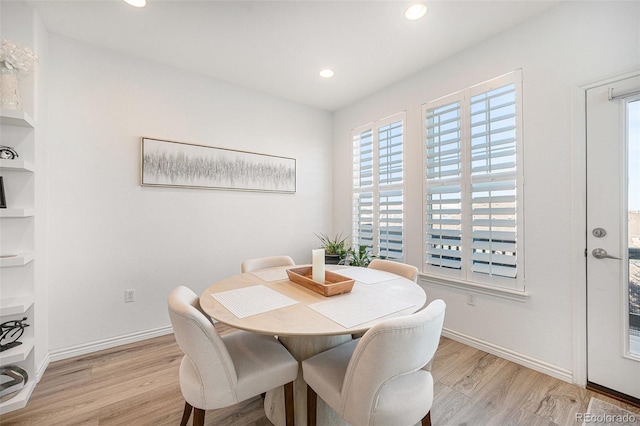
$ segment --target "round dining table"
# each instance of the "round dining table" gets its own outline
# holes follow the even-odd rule
[[[417,283],[389,272],[365,268],[343,267],[327,265],[327,269],[355,282],[352,292],[326,297],[290,280],[285,270],[298,267],[279,267],[238,274],[218,281],[205,290],[200,299],[201,308],[213,319],[232,327],[257,333],[276,336],[298,362],[321,352],[351,340],[353,335],[365,332],[376,323],[389,318],[411,314],[422,308],[426,302],[426,293]],[[267,392],[264,404],[266,416],[275,426],[285,425],[284,398],[281,388]],[[295,425],[306,425],[306,385],[300,368],[294,387]],[[317,425],[346,425],[336,413],[319,398],[317,408]],[[276,303],[268,309],[259,305],[270,302]]]

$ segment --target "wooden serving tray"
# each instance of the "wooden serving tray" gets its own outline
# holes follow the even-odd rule
[[[303,267],[287,269],[287,273],[290,280],[315,292],[327,297],[350,292],[354,286],[355,280],[340,275],[330,271],[325,271],[325,283],[323,284],[313,280],[312,277],[312,267],[308,266]]]

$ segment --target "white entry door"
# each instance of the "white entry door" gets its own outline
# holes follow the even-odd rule
[[[640,75],[591,89],[587,91],[587,290],[588,382],[640,400]]]

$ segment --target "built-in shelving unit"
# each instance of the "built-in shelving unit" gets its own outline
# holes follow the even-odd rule
[[[24,266],[31,262],[34,258],[33,253],[28,252],[24,253],[20,253],[16,255],[12,255],[11,257],[0,257],[0,267],[4,268],[5,267],[9,267]]]
[[[9,171],[9,170],[13,171],[28,172],[34,172],[34,166],[32,163],[25,161],[16,159],[14,160],[0,160],[0,169]]]
[[[33,269],[30,264],[35,260],[35,240],[28,235],[33,235],[34,219],[36,213],[34,180],[24,174],[36,172],[34,153],[35,139],[34,135],[35,125],[33,118],[23,111],[0,109],[0,144],[14,147],[25,155],[13,160],[0,160],[0,173],[3,177],[7,202],[7,208],[0,209],[3,232],[1,239],[0,266],[1,282],[0,295],[0,323],[27,318],[28,325],[19,340],[22,344],[0,353],[0,367],[15,365],[25,370],[29,377],[24,387],[8,399],[0,403],[0,414],[24,407],[27,403],[37,382],[34,351],[36,322],[34,316],[35,286]],[[11,126],[23,129],[10,129]]]
[[[36,382],[32,376],[30,379],[22,390],[16,395],[10,399],[0,404],[0,414],[5,413],[19,409],[25,407],[36,385]]]
[[[0,316],[20,315],[27,311],[33,304],[34,300],[33,295],[23,295],[21,296],[4,299],[0,299]]]
[[[31,208],[10,208],[6,209],[0,209],[0,218],[22,218],[33,217],[35,213],[35,209]]]
[[[21,340],[22,344],[18,346],[5,351],[0,354],[0,363],[3,365],[20,363],[21,362],[26,361],[32,350],[33,350],[34,344],[32,339],[25,338]]]
[[[0,124],[5,125],[10,125],[22,127],[35,128],[34,121],[32,117],[27,113],[23,111],[10,110],[6,109],[0,109]]]

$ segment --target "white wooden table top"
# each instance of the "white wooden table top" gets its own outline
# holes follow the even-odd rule
[[[419,285],[408,279],[386,272],[361,268],[338,267],[327,265],[327,270],[356,278],[355,285],[350,293],[328,297],[324,297],[289,280],[286,275],[286,268],[280,267],[240,274],[220,280],[209,287],[200,297],[200,303],[203,310],[214,319],[233,327],[263,334],[283,336],[325,336],[351,334],[364,332],[376,323],[384,319],[410,314],[420,309],[426,301],[426,294]],[[249,287],[263,286],[296,301],[295,304],[242,318],[235,315],[220,302],[214,298],[212,294]],[[389,309],[396,311],[360,324],[354,324],[366,318]],[[342,317],[344,326],[324,315],[335,318]],[[326,302],[320,305],[313,305],[321,302]]]

